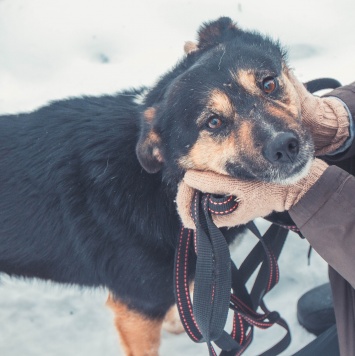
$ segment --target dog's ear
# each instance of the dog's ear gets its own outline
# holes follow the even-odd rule
[[[189,41],[185,42],[184,46],[184,50],[185,54],[189,55],[190,54],[198,50],[198,47],[197,43],[196,43],[192,41]]]
[[[142,167],[149,173],[155,173],[161,170],[163,165],[164,161],[161,151],[161,141],[160,137],[154,129],[153,124],[154,119],[156,114],[156,108],[150,107],[143,112],[142,117],[140,137],[136,146],[136,154],[139,161]]]
[[[234,36],[240,31],[237,27],[235,23],[228,17],[222,17],[217,20],[203,24],[198,33],[199,38],[198,39],[198,49],[204,49],[209,48],[217,45],[225,40]]]

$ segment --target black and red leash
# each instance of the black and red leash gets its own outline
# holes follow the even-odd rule
[[[278,225],[272,225],[262,237],[253,222],[247,225],[248,229],[258,237],[259,241],[252,251],[241,265],[239,269],[231,260],[227,242],[222,233],[213,222],[211,214],[225,215],[237,209],[238,204],[234,197],[216,197],[209,194],[203,194],[197,191],[194,197],[191,212],[197,230],[181,229],[176,256],[175,284],[177,305],[182,322],[187,333],[194,342],[207,342],[210,355],[217,355],[212,342],[222,350],[221,356],[240,356],[252,342],[254,326],[264,329],[268,328],[277,323],[286,330],[286,334],[281,341],[262,355],[267,356],[276,355],[286,349],[290,342],[290,334],[287,324],[277,312],[269,312],[262,298],[278,283],[279,275],[277,260],[287,235],[288,231]],[[188,275],[189,257],[191,250],[195,251],[196,265],[194,294],[193,301],[190,295]],[[245,285],[248,280],[261,263],[260,269],[250,294]],[[234,312],[232,332],[229,334],[224,330],[230,308]]]

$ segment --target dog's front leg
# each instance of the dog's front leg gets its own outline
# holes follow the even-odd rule
[[[149,319],[148,317],[141,314],[128,308],[127,305],[115,299],[110,294],[107,301],[107,306],[113,310],[115,317],[115,324],[126,356],[158,356],[158,351],[160,344],[161,330],[163,319],[155,320],[157,319]]]

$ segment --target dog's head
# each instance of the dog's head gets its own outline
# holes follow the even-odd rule
[[[149,172],[156,172],[162,169],[166,176],[180,179],[186,170],[190,169],[211,171],[239,178],[284,183],[295,181],[306,173],[313,154],[313,144],[310,136],[301,123],[299,99],[290,80],[284,53],[279,44],[257,33],[242,31],[228,18],[221,19],[204,25],[200,30],[197,46],[187,46],[188,53],[185,59],[161,79],[146,98],[146,108],[142,116],[141,134],[137,147],[137,156],[142,166]]]

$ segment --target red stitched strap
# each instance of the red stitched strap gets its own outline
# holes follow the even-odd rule
[[[304,238],[300,231],[296,225],[287,211],[283,211],[285,212],[274,212],[263,218],[266,220],[272,223],[282,227],[288,230],[290,230],[297,233],[301,238]]]
[[[219,196],[207,194],[208,204],[208,211],[215,215],[227,215],[236,210],[237,209],[239,204],[234,196]]]
[[[287,230],[281,229],[283,233],[281,237],[278,227],[274,227],[262,237],[254,225],[250,224],[249,229],[259,238],[259,242],[238,270],[235,265],[231,263],[232,279],[226,287],[226,282],[220,283],[220,278],[228,275],[228,264],[217,262],[222,258],[230,260],[229,250],[226,257],[219,257],[219,251],[226,243],[224,237],[212,222],[211,213],[227,214],[239,207],[235,197],[218,197],[207,194],[202,195],[197,191],[192,206],[191,213],[197,227],[194,238],[192,230],[182,229],[179,238],[176,252],[175,265],[175,294],[181,320],[188,335],[194,342],[207,342],[210,356],[216,356],[212,341],[216,343],[222,349],[221,356],[232,356],[241,355],[252,342],[254,326],[264,329],[270,327],[276,323],[282,326],[288,331],[288,326],[280,317],[277,312],[270,312],[266,307],[263,301],[263,296],[278,282],[279,274],[277,263],[277,258],[281,250],[283,241],[287,234]],[[192,304],[189,289],[189,258],[192,254],[197,259],[194,301]],[[224,315],[219,320],[218,315],[224,313],[224,307],[234,310],[233,327],[230,337],[223,329],[225,325]],[[276,355],[287,347],[289,342],[289,332],[282,340],[263,355]],[[251,293],[247,291],[245,284],[254,271],[259,267],[261,262],[259,273]],[[221,292],[222,288],[226,288],[228,299],[221,299]],[[207,256],[207,262],[199,263],[201,255]],[[257,312],[259,305],[264,312]],[[220,300],[224,300],[224,306],[220,306]],[[200,276],[204,281],[201,285]]]
[[[188,260],[191,237],[193,233],[193,230],[186,229],[182,227],[180,232],[175,259],[175,296],[180,318],[187,334],[193,341],[198,342],[202,340],[202,335],[195,320],[192,309],[192,303],[189,290],[188,269]]]

